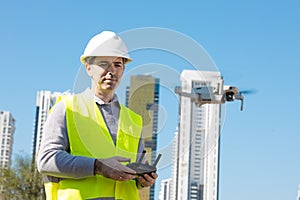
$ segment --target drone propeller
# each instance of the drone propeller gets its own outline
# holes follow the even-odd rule
[[[250,89],[252,90],[243,90],[239,91],[239,93],[246,94],[253,94],[258,92],[254,89]]]

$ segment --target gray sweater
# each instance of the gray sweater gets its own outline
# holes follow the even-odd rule
[[[77,179],[94,176],[94,166],[95,158],[90,158],[82,156],[74,156],[69,153],[69,144],[66,123],[66,108],[62,100],[54,106],[52,111],[45,122],[43,135],[41,144],[37,159],[37,166],[39,172],[47,176],[44,181],[58,182],[62,178],[70,178]],[[102,100],[95,96],[94,100],[97,104],[103,116],[114,142],[116,143],[116,138],[118,127],[118,123],[120,107],[116,94],[113,99],[109,104],[105,104]],[[142,141],[140,138],[137,160],[144,148]]]

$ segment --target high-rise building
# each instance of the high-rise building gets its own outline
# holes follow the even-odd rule
[[[174,184],[176,188],[176,199],[181,200],[189,199],[202,200],[218,200],[219,158],[219,143],[220,121],[220,105],[216,104],[205,104],[198,107],[190,98],[181,96],[180,100],[179,117],[179,130],[177,138],[178,144],[178,158],[174,160],[176,161],[177,173],[175,177]],[[208,88],[223,88],[223,80],[219,72],[187,70],[184,70],[181,75],[181,88],[183,92],[192,93],[196,89],[201,87]],[[213,93],[216,91],[210,91]]]
[[[10,168],[11,164],[12,153],[14,137],[15,127],[15,120],[10,112],[6,111],[0,111],[0,152],[0,168]]]
[[[161,181],[160,190],[159,196],[159,200],[170,200],[171,198],[171,193],[172,179],[165,179]]]
[[[297,200],[300,200],[300,185],[299,183],[298,190]]]
[[[66,94],[70,94],[69,93],[68,91],[63,93],[58,92],[44,91],[39,91],[37,92],[36,103],[36,110],[34,128],[33,140],[32,153],[32,160],[35,161],[36,156],[40,147],[41,141],[43,134],[43,132],[44,124],[47,118],[50,109],[55,103],[58,96]]]
[[[144,146],[146,151],[147,151],[146,156],[147,160],[152,163],[156,160],[157,140],[158,118],[159,89],[159,79],[146,75],[139,75],[137,76],[132,76],[130,80],[130,85],[127,89],[126,94],[126,105],[131,109],[142,116],[143,120],[143,125],[142,134]],[[152,187],[143,189],[139,191],[140,199],[145,200],[154,199],[154,194],[155,186],[153,185]]]
[[[172,141],[172,173],[171,171],[172,178],[171,189],[170,196],[170,200],[176,200],[177,194],[177,184],[178,166],[177,168],[178,160],[178,130],[176,130],[175,134],[174,132],[174,137]]]

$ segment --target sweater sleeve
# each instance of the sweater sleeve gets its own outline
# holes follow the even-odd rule
[[[66,109],[63,101],[61,101],[53,107],[51,114],[48,117],[44,125],[44,130],[42,139],[39,151],[37,157],[37,167],[39,172],[45,175],[58,177],[61,178],[72,178],[76,179],[94,176],[94,163],[95,159],[81,156],[74,156],[69,153],[69,147],[68,136],[67,132],[65,111]]]

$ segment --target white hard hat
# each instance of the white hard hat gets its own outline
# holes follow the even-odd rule
[[[128,50],[126,45],[122,39],[113,32],[111,31],[104,31],[99,34],[95,35],[88,43],[84,51],[83,55],[81,55],[80,60],[83,64],[86,64],[86,58],[92,56],[108,56],[121,57],[127,59],[126,63],[127,63],[133,60],[128,56]]]

